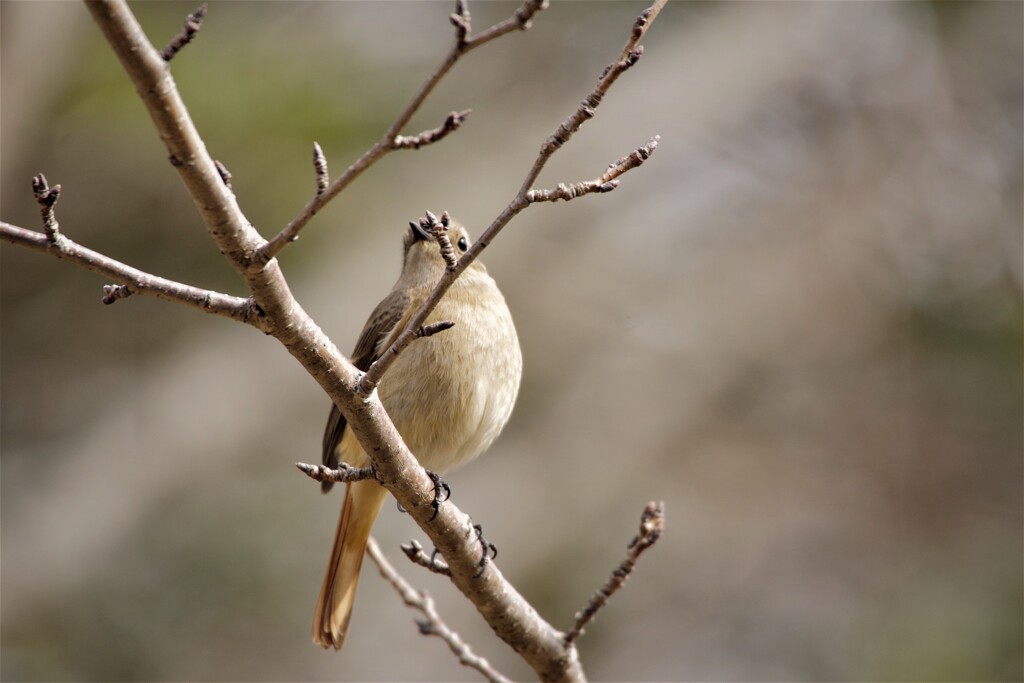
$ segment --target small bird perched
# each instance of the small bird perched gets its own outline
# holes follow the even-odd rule
[[[475,458],[491,444],[509,420],[518,391],[523,366],[516,330],[504,298],[482,263],[477,259],[457,278],[425,323],[453,321],[454,327],[415,341],[398,356],[378,386],[379,398],[408,447],[426,469],[441,473]],[[372,479],[346,483],[346,495],[313,621],[313,641],[323,647],[340,649],[346,637],[359,574],[371,528],[389,492]],[[363,372],[392,344],[424,302],[445,271],[446,263],[432,235],[413,222],[403,240],[402,270],[391,292],[374,309],[359,336],[351,360]],[[358,469],[371,464],[337,407],[332,405],[323,440],[323,463],[334,469],[341,460]],[[457,258],[468,250],[470,243],[465,227],[452,223],[447,231]],[[323,482],[323,492],[329,491],[333,483]]]

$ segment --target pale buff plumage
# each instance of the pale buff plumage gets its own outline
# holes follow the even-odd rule
[[[475,261],[453,284],[426,322],[453,321],[455,327],[415,342],[398,357],[378,387],[380,399],[409,448],[425,468],[441,473],[475,458],[493,442],[509,419],[519,387],[522,361],[516,332],[504,298],[481,262]],[[313,639],[318,645],[340,649],[346,636],[365,547],[374,522],[388,493],[372,479],[346,485],[346,495],[313,622]],[[440,279],[445,266],[436,243],[414,225],[405,235],[402,273],[391,292],[371,314],[356,345],[352,361],[364,371],[391,344]],[[324,462],[332,467],[340,460],[359,468],[370,462],[337,409],[333,407],[324,436]],[[468,248],[469,238],[464,228],[455,225],[448,231],[457,256]]]

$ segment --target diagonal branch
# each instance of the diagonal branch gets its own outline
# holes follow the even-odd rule
[[[613,594],[622,588],[641,554],[659,539],[664,525],[664,503],[651,501],[646,506],[641,518],[640,531],[628,546],[626,559],[614,570],[608,581],[588,602],[584,609],[576,614],[573,626],[566,632],[564,639],[567,644],[573,643],[584,632],[584,628],[595,616]]]
[[[188,15],[181,31],[174,37],[170,43],[161,50],[160,55],[167,63],[186,45],[192,41],[201,28],[203,20],[208,8],[207,3],[203,2],[194,13]]]
[[[572,115],[560,124],[556,130],[543,144],[519,191],[506,207],[454,266],[447,268],[438,283],[389,348],[384,351],[359,381],[357,388],[361,395],[368,396],[401,352],[417,339],[417,332],[454,282],[516,215],[539,199],[529,198],[534,183],[549,159],[581,126],[583,122],[594,116],[596,108],[617,78],[636,63],[643,51],[639,42],[667,0],[654,0],[653,5],[641,13],[635,21],[629,38],[618,60],[608,65],[599,79],[598,84]],[[608,182],[644,161],[658,144],[656,136],[647,147],[641,149],[609,166],[606,174],[613,173]]]
[[[473,653],[469,645],[462,640],[458,634],[445,624],[436,610],[433,599],[424,591],[414,589],[394,568],[384,555],[376,541],[371,537],[367,544],[367,553],[377,565],[381,574],[393,587],[406,605],[419,611],[424,616],[424,620],[416,620],[421,634],[437,636],[445,642],[461,664],[477,671],[492,683],[512,683],[509,679],[493,668],[487,660]]]
[[[529,191],[551,156],[575,134],[585,121],[593,117],[596,109],[619,76],[637,63],[643,53],[643,48],[639,43],[667,0],[655,0],[653,4],[638,16],[633,25],[630,37],[617,60],[608,65],[603,71],[595,88],[581,103],[575,112],[567,118],[543,144],[534,165],[528,174],[520,190],[520,196]]]
[[[472,37],[467,37],[471,27],[470,22],[470,16],[464,0],[459,0],[457,4],[457,14],[451,16],[451,20],[458,30],[461,26],[465,25],[465,31],[460,38],[463,42],[463,50],[467,51],[515,30],[528,30],[531,26],[532,17],[538,12],[548,7],[548,0],[526,1],[507,19],[494,25]]]
[[[459,128],[470,115],[471,110],[465,110],[460,112],[450,112],[441,126],[434,129],[424,131],[414,136],[405,136],[399,135],[394,138],[393,145],[394,149],[418,149],[423,146],[439,141]]]
[[[63,234],[57,233],[60,238],[55,240],[44,234],[0,221],[0,240],[67,260],[120,283],[123,288],[116,291],[105,288],[104,303],[110,303],[131,293],[158,298],[195,307],[207,313],[218,315],[249,324],[266,332],[266,322],[252,298],[242,298],[190,286],[153,275],[127,265],[76,243]]]
[[[646,161],[657,147],[660,136],[654,136],[647,145],[642,146],[630,154],[611,164],[601,176],[593,180],[570,184],[561,183],[554,189],[533,189],[527,192],[526,197],[530,203],[563,200],[567,201],[586,194],[610,192],[619,186],[617,177],[630,170],[639,166]]]
[[[476,36],[467,37],[470,29],[469,16],[464,0],[458,0],[456,13],[451,16],[456,29],[456,36],[452,46],[442,62],[427,79],[410,102],[379,140],[327,187],[326,191],[319,191],[290,223],[268,242],[259,248],[253,259],[256,264],[267,264],[289,243],[298,239],[299,233],[324,206],[374,163],[395,149],[417,149],[423,145],[438,141],[459,127],[468,115],[468,111],[450,114],[439,128],[408,137],[400,136],[401,132],[435,87],[461,57],[473,49],[512,31],[529,29],[532,16],[547,6],[547,0],[525,0],[510,18],[485,30]]]

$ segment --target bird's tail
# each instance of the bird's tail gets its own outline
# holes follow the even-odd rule
[[[327,569],[316,607],[312,629],[313,641],[324,648],[340,649],[344,642],[353,605],[361,566],[372,527],[388,492],[374,481],[366,480],[347,485],[346,494]]]

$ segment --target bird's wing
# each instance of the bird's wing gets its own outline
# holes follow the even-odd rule
[[[408,303],[409,295],[404,291],[393,291],[381,301],[371,314],[356,344],[351,360],[358,369],[365,372],[378,357],[378,350],[382,341],[391,337],[409,308]],[[333,402],[323,437],[322,461],[324,465],[333,469],[338,466],[337,447],[343,437],[347,421]],[[326,494],[333,486],[333,482],[322,482],[322,491]]]

